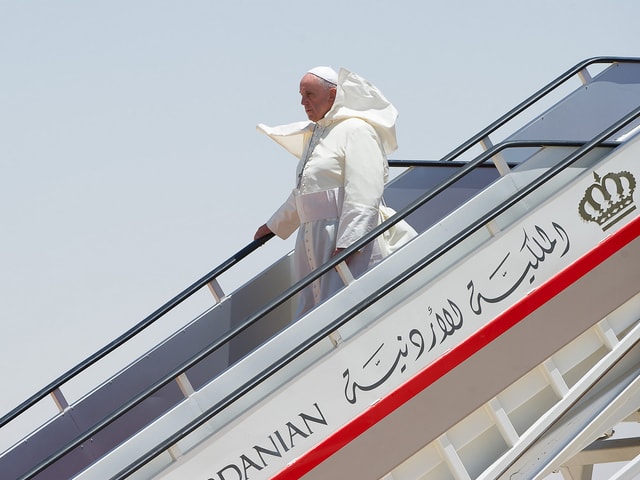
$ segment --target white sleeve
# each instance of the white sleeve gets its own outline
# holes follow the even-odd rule
[[[293,191],[282,205],[271,217],[266,224],[271,231],[281,238],[284,239],[288,238],[299,226],[300,222],[296,206],[295,197]]]
[[[344,152],[344,200],[338,230],[336,248],[346,248],[376,227],[379,222],[378,207],[383,194],[386,168],[387,162],[378,137],[373,127],[365,122],[356,122],[347,134]]]

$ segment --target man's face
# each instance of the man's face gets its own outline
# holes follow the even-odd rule
[[[316,122],[324,117],[326,113],[330,110],[334,102],[336,94],[336,87],[327,88],[326,84],[319,78],[312,74],[307,73],[303,77],[300,83],[301,104],[303,105],[309,120]]]

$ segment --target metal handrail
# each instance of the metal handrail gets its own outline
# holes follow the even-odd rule
[[[0,419],[0,429],[8,423],[48,395],[113,351],[134,337],[181,303],[257,249],[274,236],[272,233],[250,243],[206,275],[188,287],[133,327],[113,341],[105,346],[65,373],[33,395],[2,417]]]
[[[605,146],[604,140],[617,131],[640,117],[640,108],[638,108],[614,124],[553,167],[513,195],[498,205],[410,267],[363,300],[349,309],[332,322],[311,336],[257,374],[252,379],[201,414],[182,428],[112,477],[111,480],[123,479],[135,472],[173,445],[197,429],[238,399],[283,368],[319,342],[332,332],[339,328],[363,311],[462,242],[470,235],[482,228],[491,220],[503,213],[532,192],[597,147]],[[329,262],[334,266],[384,230],[377,228],[361,240],[344,251],[334,260]],[[508,142],[488,154],[481,157],[490,157],[504,149]],[[424,204],[421,199],[413,204]]]
[[[466,162],[461,169],[438,186],[418,199],[399,213],[383,223],[314,271],[292,286],[234,328],[228,331],[214,342],[164,376],[153,385],[140,393],[69,443],[64,447],[50,456],[19,480],[26,480],[31,478],[115,421],[127,412],[224,345],[296,294],[333,268],[381,234],[392,225],[422,206],[441,192],[468,174],[477,167],[494,156],[509,148],[524,147],[583,147],[586,142],[558,141],[547,142],[537,141],[507,141],[493,147],[471,162]],[[334,324],[321,330],[312,337],[315,341],[295,354],[283,357],[277,362],[278,366],[273,369],[267,368],[257,375],[241,389],[237,390],[218,403],[219,408],[211,416],[217,414],[231,403],[269,377],[344,323]],[[618,142],[601,142],[597,146],[616,147]],[[380,295],[379,290],[371,297],[377,299]],[[184,436],[199,427],[198,423],[190,430]],[[430,263],[437,258],[439,254],[428,262]],[[356,313],[363,311],[359,308]],[[193,422],[184,427],[188,428]]]
[[[27,410],[46,396],[135,336],[192,295],[273,237],[272,233],[251,243],[211,272],[200,279],[125,333],[52,382],[0,419],[0,428]],[[278,298],[255,313],[243,324],[230,331],[209,347],[196,355],[188,362],[173,372],[183,372],[220,346],[222,341],[226,342],[310,284],[316,279],[330,270],[368,242],[416,210],[434,196],[468,173],[473,168],[510,145],[520,144],[524,142],[506,142],[499,148],[493,148],[479,157],[482,161],[467,162],[463,168],[452,177],[433,189],[422,204],[419,199],[388,220],[328,262],[287,290]],[[444,157],[441,161],[452,161],[514,118],[520,113],[590,65],[597,63],[640,63],[640,59],[617,57],[596,57],[579,63],[477,134]],[[103,428],[144,399],[137,397],[98,424]],[[156,388],[152,387],[151,394],[176,376]],[[60,455],[48,463],[53,463]],[[82,436],[83,441],[89,437]]]
[[[0,418],[0,429],[8,423],[74,377],[141,332],[194,293],[270,239],[273,234],[252,242],[211,272],[200,279],[143,320],[116,339],[53,381],[6,414]],[[607,57],[603,56],[591,58],[581,62],[564,73],[474,136],[443,157],[440,161],[451,161],[477,144],[491,133],[506,124],[520,113],[587,67],[597,63],[640,63],[640,59],[623,57]]]
[[[497,144],[489,150],[483,153],[484,161],[493,156],[507,149],[518,148],[560,148],[564,147],[569,148],[579,148],[585,145],[586,141],[572,140],[507,140]],[[452,160],[445,162],[441,160],[388,160],[389,166],[401,168],[420,167],[441,167],[445,168],[450,167],[452,163],[462,166],[471,163],[468,161],[458,161]],[[598,147],[617,147],[622,142],[614,141],[604,141]],[[514,167],[520,164],[516,162],[508,162],[508,167]],[[480,167],[482,163],[475,165]]]
[[[595,64],[608,63],[640,63],[640,58],[626,57],[599,56],[587,59],[577,64],[573,67],[569,69],[544,87],[539,90],[491,124],[442,158],[442,161],[449,161],[453,160],[474,146],[478,144],[490,134],[506,124],[529,107],[562,85],[588,67]]]

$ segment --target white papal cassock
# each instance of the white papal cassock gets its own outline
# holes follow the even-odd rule
[[[296,185],[287,199],[267,222],[267,226],[280,238],[286,238],[299,228],[295,246],[294,265],[296,280],[303,278],[331,258],[336,248],[345,248],[379,225],[379,208],[388,174],[386,155],[397,148],[395,129],[397,111],[376,88],[363,78],[345,69],[341,69],[338,78],[336,98],[332,109],[318,123],[302,122],[276,127],[258,126],[258,130],[264,132],[299,159],[296,171]],[[332,270],[302,291],[296,318],[309,310],[343,286],[337,271]],[[383,257],[377,241],[368,245],[349,259],[349,268],[356,277]]]

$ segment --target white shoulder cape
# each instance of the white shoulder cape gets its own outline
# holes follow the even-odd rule
[[[365,79],[347,69],[341,68],[339,74],[335,103],[320,122],[328,122],[350,118],[359,118],[364,120],[374,128],[379,137],[386,155],[397,149],[397,143],[395,125],[398,115],[397,111],[378,89]],[[305,146],[304,135],[313,131],[313,122],[303,121],[274,127],[261,124],[257,125],[257,130],[267,135],[299,159],[302,155]]]

